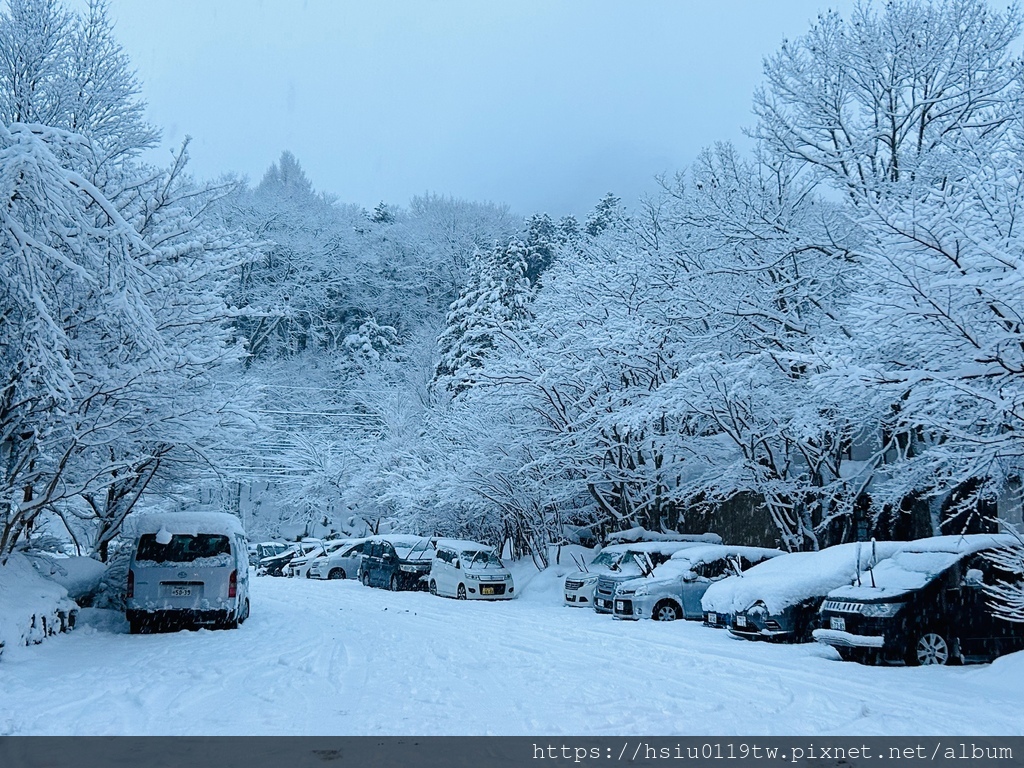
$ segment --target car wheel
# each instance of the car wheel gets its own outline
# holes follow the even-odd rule
[[[399,580],[397,575],[392,575],[390,581],[390,590],[395,592],[399,591]]]
[[[428,587],[429,592],[433,595],[437,596],[437,588],[435,580],[430,580]]]
[[[913,644],[908,650],[906,661],[908,665],[946,665],[950,663],[953,657],[951,645],[942,633],[929,630],[918,633]]]
[[[250,610],[250,606],[249,601],[250,600],[246,599],[244,605],[243,611],[239,619],[239,624],[243,623],[249,618]]]
[[[668,602],[664,602],[657,605],[652,613],[652,619],[659,621],[674,621],[681,618],[679,608],[675,604]]]
[[[466,588],[463,584],[459,584],[457,591],[457,599],[462,600],[466,600],[467,598]]]
[[[343,569],[339,568],[335,568],[330,571],[328,575],[328,580],[337,580],[345,578],[345,573]]]
[[[361,578],[362,584],[367,587],[371,586],[370,585],[370,578],[368,572],[364,571]]]

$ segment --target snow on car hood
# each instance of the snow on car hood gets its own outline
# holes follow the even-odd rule
[[[702,598],[702,608],[706,611],[730,614],[745,610],[758,601],[763,602],[771,614],[778,613],[811,597],[824,596],[836,588],[851,584],[859,571],[862,575],[873,562],[873,558],[889,558],[903,546],[905,542],[876,542],[873,550],[871,542],[836,545],[817,552],[790,553],[759,564],[738,576],[731,576],[712,585]]]
[[[922,588],[961,558],[985,549],[996,547],[1011,546],[1018,542],[1010,535],[976,534],[975,535],[934,537],[907,543],[901,550],[888,559],[881,562],[868,573],[862,576],[860,585],[845,586],[828,592],[829,597],[852,600],[876,600],[897,597]]]

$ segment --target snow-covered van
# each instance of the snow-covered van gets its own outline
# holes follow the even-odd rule
[[[514,587],[512,575],[502,562],[492,547],[471,541],[448,539],[441,539],[436,542],[434,555],[428,576],[428,588],[432,594],[457,598],[462,600],[471,599],[498,600],[514,598]]]
[[[249,616],[248,545],[239,519],[227,513],[206,512],[147,514],[135,519],[130,527],[134,545],[128,574],[126,616],[132,634],[172,625],[203,626],[234,628]]]

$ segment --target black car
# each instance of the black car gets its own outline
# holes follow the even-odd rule
[[[429,538],[405,535],[396,535],[373,541],[360,566],[360,579],[365,586],[386,588],[393,591],[406,590],[427,590],[427,584],[424,577],[429,573],[434,552],[434,548]]]
[[[911,543],[861,576],[860,584],[832,590],[821,607],[822,628],[814,631],[815,640],[835,647],[843,659],[865,662],[901,662],[911,665],[986,662],[1003,654],[1024,649],[1024,623],[1006,621],[995,613],[987,587],[1022,582],[1023,575],[1002,570],[990,559],[991,554],[1017,544],[1013,536],[980,534],[974,535],[936,537]]]

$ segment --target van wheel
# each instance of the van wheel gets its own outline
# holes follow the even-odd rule
[[[367,587],[371,586],[370,585],[370,578],[368,572],[364,571],[361,578],[362,584]]]
[[[429,592],[433,595],[437,596],[437,588],[435,580],[430,580],[428,588]]]
[[[927,630],[916,634],[914,643],[908,648],[906,661],[907,665],[946,665],[950,663],[953,657],[951,645],[943,634],[935,631]]]
[[[399,580],[397,575],[392,575],[390,581],[390,590],[395,592],[399,591]]]
[[[246,599],[244,605],[244,609],[242,614],[239,620],[239,625],[245,621],[249,618],[250,612],[250,604],[248,599]]]
[[[330,571],[328,577],[329,580],[334,580],[345,579],[346,575],[343,569],[339,568],[335,568]]]
[[[657,605],[652,613],[652,618],[657,621],[674,621],[680,619],[680,612],[678,608],[674,603],[668,602],[664,602]]]
[[[457,600],[466,600],[467,598],[466,588],[465,588],[464,584],[459,584],[457,591]]]

